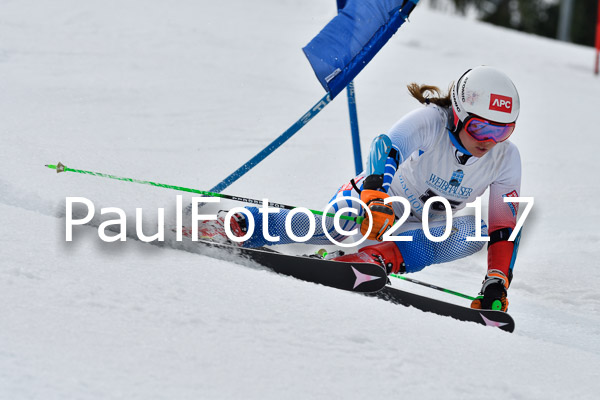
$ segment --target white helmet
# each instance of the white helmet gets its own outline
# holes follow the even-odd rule
[[[455,116],[459,121],[454,120],[457,129],[469,115],[475,115],[490,121],[500,123],[514,123],[518,118],[520,106],[519,97],[516,87],[508,76],[497,69],[487,66],[479,66],[465,72],[454,85],[451,91],[452,108]]]

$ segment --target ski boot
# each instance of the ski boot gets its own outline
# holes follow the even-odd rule
[[[382,242],[374,245],[363,247],[356,253],[349,254],[333,258],[334,261],[375,263],[383,267],[388,275],[391,273],[397,274],[406,273],[406,267],[402,255],[394,242]]]
[[[198,228],[198,239],[205,240],[217,243],[234,245],[237,246],[242,246],[244,242],[237,242],[230,240],[225,231],[225,217],[228,211],[222,210],[217,213],[217,219],[199,221]],[[237,237],[241,237],[245,235],[247,231],[246,220],[243,214],[237,213],[231,217],[230,222],[231,233]],[[192,238],[192,228],[183,228],[183,235]]]
[[[487,273],[482,285],[482,288],[479,294],[471,303],[471,308],[478,309],[487,309],[498,310],[506,312],[508,307],[507,290],[511,281],[501,270],[491,269]]]

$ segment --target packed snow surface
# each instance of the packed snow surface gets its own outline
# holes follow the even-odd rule
[[[405,113],[420,106],[405,90],[409,82],[429,83],[445,88],[468,68],[483,64],[496,66],[512,77],[521,94],[521,115],[513,138],[523,157],[522,196],[535,197],[535,205],[526,222],[509,299],[517,330],[512,334],[277,275],[264,270],[133,240],[104,244],[94,226],[75,227],[73,242],[65,242],[65,197],[78,195],[94,202],[97,218],[102,207],[120,207],[134,224],[136,207],[143,208],[146,222],[156,221],[158,208],[174,209],[176,191],[72,173],[57,174],[43,165],[63,162],[68,167],[207,190],[244,163],[305,113],[324,93],[301,50],[336,13],[334,1],[145,1],[0,1],[0,250],[0,399],[224,399],[437,398],[592,399],[600,389],[600,258],[598,158],[600,115],[600,78],[592,74],[594,50],[437,13],[420,4],[403,27],[355,80],[363,154],[374,136],[384,132]],[[321,210],[337,188],[355,174],[344,92],[297,135],[225,192]],[[461,261],[429,267],[413,277],[465,293],[476,294],[487,266],[485,251]],[[465,305],[467,301],[394,279],[395,286]]]

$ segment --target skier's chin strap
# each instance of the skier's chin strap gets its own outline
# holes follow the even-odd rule
[[[468,150],[467,151],[461,143],[457,136],[448,128],[448,131],[450,139],[455,148],[459,150],[462,153],[469,156],[473,156],[472,155]]]

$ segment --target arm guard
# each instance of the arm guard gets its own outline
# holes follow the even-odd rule
[[[378,188],[364,186],[365,189],[375,189],[387,193],[391,184],[393,178],[399,165],[399,159],[400,155],[398,149],[393,145],[388,135],[379,135],[372,142],[366,166],[365,175],[367,179],[372,176],[378,176],[381,183]]]

